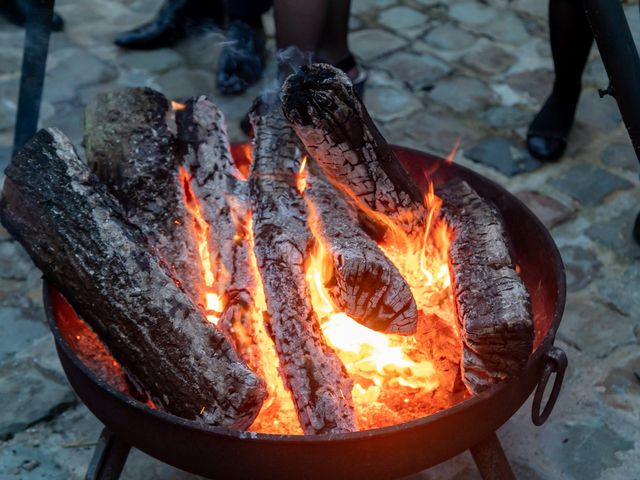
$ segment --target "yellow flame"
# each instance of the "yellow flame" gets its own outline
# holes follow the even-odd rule
[[[303,194],[306,188],[307,184],[307,171],[306,173],[307,156],[303,154],[300,165],[299,170],[296,176],[296,183],[297,189],[300,194]]]

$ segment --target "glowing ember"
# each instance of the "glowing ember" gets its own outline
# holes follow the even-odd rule
[[[183,110],[185,107],[186,109],[186,104],[174,101],[171,101],[171,106],[172,110],[176,111],[177,110]]]
[[[300,166],[298,173],[296,177],[296,183],[297,189],[300,194],[303,194],[306,188],[307,184],[307,174],[306,169],[307,157],[305,154],[302,158]]]

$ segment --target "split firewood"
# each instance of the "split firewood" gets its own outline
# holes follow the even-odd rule
[[[418,238],[423,231],[426,214],[422,195],[376,127],[363,104],[355,93],[348,77],[340,70],[325,64],[311,64],[303,67],[296,73],[288,77],[283,88],[283,110],[305,147],[322,168],[330,180],[356,202],[360,208],[376,217],[372,211],[387,217],[411,238]]]
[[[179,159],[175,150],[175,137],[169,130],[167,121],[170,111],[169,101],[160,93],[148,88],[128,88],[112,92],[98,94],[87,107],[85,114],[85,133],[84,142],[87,160],[90,166],[123,206],[130,221],[139,227],[157,250],[159,255],[171,266],[174,275],[197,300],[202,281],[196,243],[187,223],[189,216],[184,204],[179,178]]]
[[[467,388],[473,393],[478,393],[501,381],[519,376],[531,354],[534,334],[529,294],[515,269],[507,243],[507,234],[501,217],[497,209],[483,199],[463,180],[453,180],[439,188],[439,194],[444,202],[440,213],[454,233],[449,249],[450,271],[458,318],[461,326],[463,345],[462,371]]]
[[[309,213],[309,223],[314,234],[323,245],[332,262],[332,278],[327,285],[329,293],[337,306],[355,320],[372,329],[389,333],[415,334],[418,316],[416,304],[409,286],[395,266],[384,254],[373,240],[360,228],[356,211],[345,202],[341,195],[326,179],[315,163],[310,161],[306,164],[308,169],[307,184],[304,194]]]
[[[137,387],[144,391],[157,406],[179,416],[229,428],[246,429],[258,413],[266,394],[262,381],[243,364],[224,335],[211,326],[174,277],[167,265],[152,252],[143,233],[128,221],[119,203],[77,155],[70,141],[55,128],[40,131],[12,161],[7,169],[0,205],[0,219],[5,227],[25,248],[48,281],[62,293],[97,334]]]
[[[311,236],[306,223],[307,214],[304,201],[296,187],[296,173],[299,169],[300,151],[295,134],[282,114],[279,104],[272,105],[258,101],[252,111],[252,121],[255,133],[253,163],[250,180],[256,258],[265,292],[267,307],[267,325],[276,347],[284,380],[291,392],[302,428],[306,434],[320,434],[355,431],[356,427],[351,393],[352,383],[345,368],[334,351],[326,344],[316,315],[312,308],[309,289],[305,281],[305,259],[310,248]]]
[[[208,97],[200,96],[188,101],[182,109],[175,111],[183,165],[189,176],[189,185],[184,189],[190,191],[199,199],[203,218],[208,224],[207,236],[213,275],[211,288],[222,294],[223,309],[218,325],[235,344],[236,349],[251,368],[257,372],[261,371],[258,347],[254,335],[254,321],[263,317],[257,310],[256,296],[257,282],[250,262],[251,250],[249,243],[250,231],[250,211],[248,195],[248,183],[243,180],[231,156],[224,117],[222,113]]]

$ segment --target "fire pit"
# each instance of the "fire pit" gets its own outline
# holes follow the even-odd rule
[[[84,403],[106,426],[88,475],[91,479],[115,479],[119,474],[131,445],[165,462],[187,471],[210,478],[391,478],[415,473],[470,449],[483,478],[514,478],[495,434],[496,430],[512,416],[537,386],[533,404],[532,421],[540,426],[549,416],[559,392],[566,365],[566,356],[553,343],[566,300],[564,270],[560,256],[548,232],[524,205],[500,186],[461,166],[449,164],[442,159],[410,149],[393,147],[398,158],[422,190],[426,192],[425,172],[436,185],[455,178],[463,179],[483,197],[494,203],[502,215],[513,247],[513,257],[531,297],[535,333],[534,350],[519,378],[505,382],[441,412],[398,425],[359,432],[310,436],[262,434],[210,427],[157,410],[134,398],[123,394],[99,377],[83,363],[65,339],[74,333],[61,329],[66,316],[75,315],[55,288],[44,285],[45,307],[62,365],[71,384]],[[547,404],[541,409],[544,391],[553,371],[557,374]]]

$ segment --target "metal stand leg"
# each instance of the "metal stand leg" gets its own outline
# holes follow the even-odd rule
[[[105,427],[102,432],[99,439],[86,475],[85,480],[117,480],[122,471],[130,450],[131,446],[121,440]]]
[[[500,443],[495,433],[494,433],[470,449],[472,455],[483,480],[517,480],[508,461]]]
[[[37,129],[44,79],[54,5],[54,0],[31,0],[31,6],[26,23],[26,28],[22,68],[14,140],[13,157],[35,133]]]

